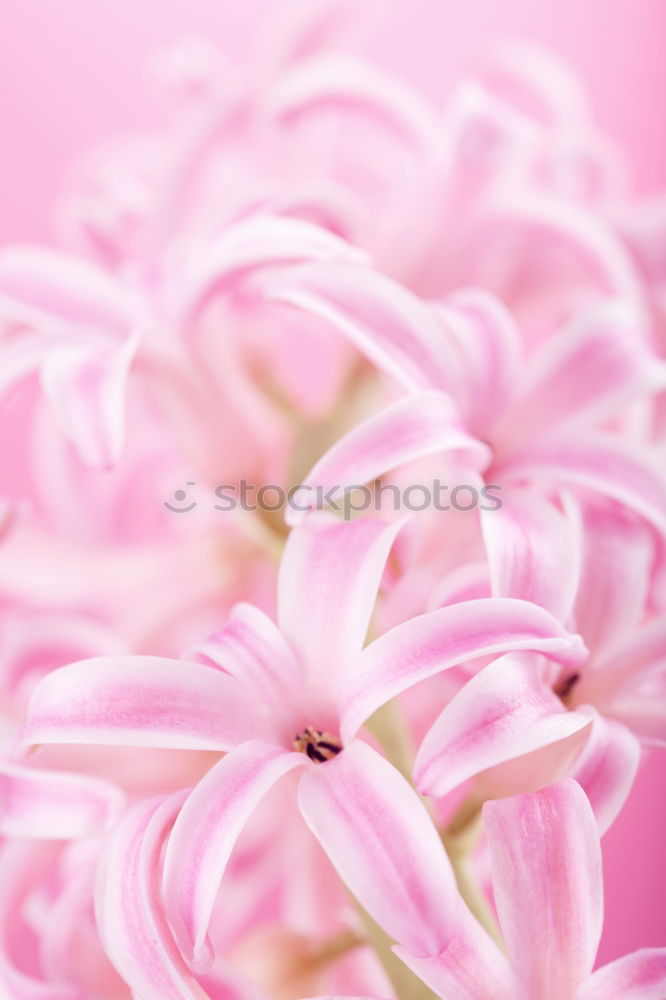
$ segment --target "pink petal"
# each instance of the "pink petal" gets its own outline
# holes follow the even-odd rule
[[[40,330],[51,329],[55,323],[61,329],[73,326],[111,330],[119,334],[127,331],[136,306],[129,292],[106,272],[83,258],[44,247],[26,245],[6,248],[0,252],[0,314],[9,316]]]
[[[357,658],[365,640],[380,583],[393,542],[401,525],[365,519],[344,522],[323,514],[314,516],[291,532],[284,551],[278,580],[278,622],[296,652],[313,688],[335,696],[337,684],[351,662]]]
[[[475,289],[467,289],[446,298],[446,304],[434,307],[449,337],[454,340],[461,357],[462,377],[452,389],[465,415],[467,425],[477,434],[483,437],[486,429],[495,424],[514,393],[522,357],[522,350],[519,332],[509,310],[495,297]]]
[[[270,116],[284,125],[300,122],[308,115],[321,115],[322,109],[365,115],[371,121],[389,130],[419,153],[434,146],[438,122],[435,110],[419,91],[404,80],[366,62],[348,55],[336,54],[316,57],[299,64],[274,87],[267,104],[267,111]]]
[[[469,680],[461,690],[444,709],[424,739],[414,764],[414,779],[420,791],[428,795],[442,796],[466,780],[489,768],[557,742],[590,725],[589,718],[576,712],[569,712],[542,678],[537,656],[509,654],[494,661]]]
[[[475,75],[498,96],[509,102],[523,113],[547,125],[578,125],[586,122],[590,115],[588,96],[574,72],[552,52],[530,42],[511,40],[493,44],[492,49],[475,70]]]
[[[71,439],[85,464],[105,468],[116,462],[122,448],[124,428],[124,397],[128,371],[139,342],[138,324],[139,308],[129,291],[91,263],[57,251],[28,247],[17,247],[0,252],[0,312],[28,327],[33,333],[22,337],[9,353],[7,359],[14,368],[13,377],[27,373],[28,368],[40,365],[42,383],[64,433]]]
[[[613,710],[617,702],[625,696],[631,697],[638,694],[643,684],[657,678],[666,669],[666,616],[661,616],[641,626],[625,633],[621,641],[615,643],[594,665],[595,669],[589,672],[582,678],[578,697],[582,700],[589,700],[606,710]],[[631,563],[627,563],[627,574],[631,576]]]
[[[45,358],[41,370],[42,385],[63,431],[75,446],[83,462],[93,467],[108,468],[117,462],[122,450],[125,430],[125,395],[128,372],[138,345],[138,334],[127,338],[120,345],[87,343],[82,335],[74,342],[62,344]]]
[[[605,833],[616,819],[628,796],[637,772],[640,759],[640,743],[625,725],[602,716],[588,706],[581,706],[575,714],[590,717],[592,721],[589,737],[569,773],[583,788],[595,813],[600,834]]]
[[[362,33],[365,23],[378,6],[377,2],[352,0],[298,0],[269,12],[264,37],[259,39],[259,44],[263,43],[265,64],[273,73],[332,48],[346,47],[354,37]]]
[[[325,320],[345,336],[380,369],[411,391],[431,388],[446,389],[455,385],[457,357],[450,348],[433,313],[423,302],[395,281],[369,268],[338,264],[334,266],[312,265],[298,270],[270,286],[270,297],[275,301],[287,304]]]
[[[81,661],[56,670],[44,677],[34,690],[22,739],[23,744],[60,743],[90,743],[168,748],[227,750],[246,737],[272,731],[272,724],[241,684],[217,670],[201,664],[148,656],[102,657]]]
[[[514,478],[531,478],[556,487],[564,485],[583,487],[617,501],[644,517],[662,533],[666,532],[666,484],[655,459],[647,448],[639,450],[628,443],[606,434],[588,431],[562,433],[540,440],[537,447],[525,451],[501,466],[501,472]]]
[[[167,922],[160,893],[161,855],[170,830],[184,799],[184,792],[165,799],[155,799],[140,803],[128,812],[106,841],[98,873],[95,908],[98,928],[106,951],[115,967],[131,987],[133,993],[148,1000],[207,1000],[207,995],[193,977],[176,946]]]
[[[179,814],[168,842],[164,866],[164,898],[171,925],[182,950],[197,963],[204,963],[207,957],[207,930],[221,881],[233,848],[244,826],[263,797],[285,773],[308,763],[304,754],[287,752],[283,748],[251,739],[232,751],[210,770],[192,791]]]
[[[285,709],[294,708],[295,693],[301,690],[303,682],[303,672],[297,663],[292,650],[277,626],[263,611],[245,602],[233,606],[227,625],[207,639],[189,648],[183,656],[188,659],[195,659],[218,668],[234,677],[262,700],[270,703],[276,715],[285,714]]]
[[[662,1000],[666,993],[666,948],[654,948],[641,950],[619,959],[596,971],[582,987],[577,995],[577,1000],[655,1000]]]
[[[533,187],[531,191],[517,192],[506,184],[487,206],[465,255],[465,261],[468,265],[467,280],[478,283],[510,301],[539,296],[547,299],[551,284],[562,285],[561,272],[564,261],[567,284],[592,288],[614,298],[641,304],[643,296],[637,273],[621,242],[599,216],[584,209],[580,203],[568,202]],[[507,245],[518,252],[506,253]]]
[[[343,740],[348,741],[361,725],[376,709],[396,695],[424,679],[467,660],[514,650],[531,650],[545,653],[559,662],[575,665],[585,658],[585,649],[579,637],[569,633],[544,609],[521,600],[490,598],[474,600],[447,606],[402,623],[373,642],[360,656],[344,697],[342,730]]]
[[[180,322],[187,328],[197,317],[215,295],[230,293],[249,277],[266,269],[315,261],[365,260],[363,253],[327,231],[309,223],[286,217],[256,216],[228,228],[197,257],[196,262],[185,275],[179,290],[177,308],[181,318]]]
[[[571,610],[577,589],[580,560],[580,535],[578,525],[569,512],[561,513],[554,505],[534,491],[503,491],[501,510],[481,512],[481,524],[489,563],[493,596],[522,598],[541,605],[562,621],[566,620]]]
[[[520,393],[495,431],[500,449],[514,450],[557,427],[574,422],[597,420],[612,415],[633,398],[655,392],[666,385],[666,368],[646,345],[646,321],[626,302],[616,300],[597,305],[579,315],[559,333],[549,339],[530,360]]]
[[[430,957],[417,957],[401,946],[393,948],[396,954],[437,996],[446,1000],[526,1000],[530,999],[506,958],[488,935],[465,910],[459,917],[456,933],[451,942],[439,955]]]
[[[393,766],[363,742],[356,741],[334,759],[322,765],[313,765],[302,777],[299,786],[299,804],[307,824],[319,840],[343,881],[374,920],[392,937],[418,955],[437,953],[445,947],[454,931],[458,897],[454,876],[436,830],[414,790]]]
[[[80,837],[100,833],[119,813],[123,803],[123,795],[113,784],[98,778],[64,772],[41,770],[5,763],[0,766],[0,834],[9,837],[43,837],[51,839]]]
[[[648,526],[632,513],[613,504],[585,503],[582,507],[583,521],[581,578],[575,608],[576,625],[592,652],[595,665],[600,673],[606,674],[606,667],[600,666],[600,659],[613,655],[615,647],[633,633],[643,618],[648,597],[654,552],[654,536]]]
[[[530,996],[566,1000],[575,996],[579,985],[591,971],[599,942],[603,918],[603,894],[599,837],[591,808],[583,791],[573,780],[567,779],[540,791],[486,803],[483,809],[484,824],[488,836],[496,907],[510,959],[526,986]]]
[[[0,879],[3,889],[0,895],[0,987],[4,987],[3,995],[12,1000],[87,1000],[83,990],[75,984],[47,981],[40,967],[26,962],[26,946],[29,955],[33,947],[33,932],[27,928],[29,904],[34,893],[40,890],[42,881],[48,880],[49,873],[57,865],[60,846],[53,842],[14,839],[6,842],[0,847]]]
[[[363,422],[337,441],[310,471],[287,513],[287,523],[296,524],[303,520],[308,503],[312,509],[320,496],[339,500],[347,488],[363,485],[399,466],[429,455],[454,450],[463,452],[465,462],[470,469],[478,470],[487,464],[490,454],[488,447],[469,436],[462,427],[448,396],[438,392],[418,392],[395,403]]]

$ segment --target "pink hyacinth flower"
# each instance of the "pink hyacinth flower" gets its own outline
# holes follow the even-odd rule
[[[280,569],[277,626],[254,606],[239,605],[226,628],[178,661],[154,657],[110,657],[84,661],[53,672],[38,685],[32,697],[23,743],[92,743],[227,751],[181,804],[159,807],[166,847],[164,883],[165,908],[184,954],[198,962],[205,960],[207,930],[227,860],[246,821],[265,794],[285,773],[299,769],[298,799],[301,812],[348,886],[374,918],[389,920],[392,934],[421,955],[443,947],[450,933],[450,918],[441,902],[456,895],[452,877],[436,833],[415,793],[397,771],[355,734],[367,717],[396,693],[465,659],[515,649],[534,649],[573,666],[585,656],[583,646],[546,611],[525,601],[491,599],[466,602],[408,621],[363,648],[377,589],[398,527],[367,521],[344,523],[323,516],[291,532]],[[145,951],[125,958],[122,971],[130,981],[160,965],[149,936]],[[126,937],[127,901],[119,896],[117,910],[105,911],[105,938]],[[396,881],[404,866],[419,873],[418,883],[432,888],[414,894]],[[127,820],[132,839],[156,820],[146,804],[146,816]]]
[[[617,505],[584,504],[580,526],[573,512],[562,513],[537,495],[518,494],[507,500],[502,510],[482,515],[494,595],[533,600],[565,621],[574,620],[590,651],[589,659],[572,670],[553,670],[536,656],[509,654],[491,663],[471,679],[444,709],[423,742],[415,761],[414,777],[421,792],[441,796],[467,779],[493,768],[481,781],[490,795],[505,794],[548,782],[568,767],[588,794],[603,831],[612,823],[627,797],[638,767],[641,744],[664,747],[666,708],[663,683],[666,620],[662,615],[644,622],[655,543],[646,525]]]

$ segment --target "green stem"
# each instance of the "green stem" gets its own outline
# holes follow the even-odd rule
[[[367,937],[368,943],[374,950],[394,988],[397,996],[403,1000],[438,1000],[437,996],[392,952],[392,940],[369,916],[358,903],[355,904],[362,920]]]
[[[366,725],[380,743],[387,758],[400,773],[410,782],[415,752],[411,737],[395,700],[385,704],[376,711]]]

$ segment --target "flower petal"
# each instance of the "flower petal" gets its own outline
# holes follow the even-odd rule
[[[531,359],[524,378],[521,391],[496,429],[500,449],[514,450],[556,428],[574,422],[598,420],[618,412],[619,408],[637,396],[653,393],[666,386],[666,367],[648,348],[646,340],[646,322],[631,305],[619,299],[596,305],[579,315],[559,333],[547,340],[545,344]]]
[[[637,452],[636,447],[609,435],[590,431],[564,432],[539,440],[538,446],[522,452],[501,466],[501,472],[507,477],[523,479],[527,477],[556,487],[564,485],[583,487],[619,502],[647,519],[662,533],[666,533],[666,484],[648,447]]]
[[[299,0],[268,13],[266,28],[258,43],[265,67],[274,73],[293,64],[298,64],[327,49],[346,47],[352,39],[363,33],[366,22],[374,13],[378,3],[365,0],[359,4],[357,0]]]
[[[606,719],[589,706],[581,706],[575,714],[590,717],[592,721],[589,737],[569,773],[583,788],[595,813],[600,834],[605,833],[617,817],[628,796],[637,772],[640,759],[640,743],[625,725],[610,719]]]
[[[366,744],[356,741],[333,760],[308,769],[299,782],[299,804],[306,822],[323,847],[344,882],[373,919],[392,937],[418,955],[437,953],[445,947],[453,933],[459,900],[453,873],[437,832],[418,796],[396,769]]]
[[[148,656],[95,657],[56,670],[44,677],[34,690],[29,707],[27,724],[22,735],[22,743],[89,743],[187,749],[230,749],[249,734],[272,731],[271,723],[241,684],[217,670],[202,664]]]
[[[9,837],[43,837],[49,839],[71,838],[91,835],[102,832],[120,811],[124,798],[122,792],[112,784],[99,778],[65,772],[36,769],[5,763],[0,766],[0,834]]]
[[[582,789],[570,778],[540,791],[486,803],[482,811],[489,844],[495,901],[509,956],[531,996],[565,1000],[576,995],[579,985],[591,971],[599,942],[603,918],[603,894],[599,837],[591,807]]]
[[[623,700],[624,696],[639,696],[640,686],[662,674],[666,668],[666,616],[661,616],[639,627],[626,632],[621,641],[615,642],[604,657],[600,657],[594,665],[595,669],[587,673],[582,679],[578,696],[580,700],[589,700],[605,711],[614,712],[617,702]],[[628,564],[627,571],[631,576],[631,568]]]
[[[82,335],[50,352],[44,359],[41,369],[41,382],[63,431],[75,446],[83,462],[93,467],[110,468],[118,459],[122,449],[125,426],[124,402],[128,372],[139,342],[139,336],[136,332],[119,344],[88,343]]]
[[[384,372],[397,380],[399,384],[412,391],[431,388],[448,389],[455,385],[457,359],[447,342],[435,317],[427,305],[398,283],[371,268],[338,264],[334,267],[315,265],[299,269],[271,286],[270,298],[297,308],[329,322]]]
[[[526,601],[504,598],[488,598],[468,601],[438,609],[403,623],[383,635],[364,650],[359,658],[344,695],[342,732],[343,740],[349,740],[365,720],[384,703],[413,685],[450,667],[481,656],[489,656],[512,650],[531,650],[544,653],[559,662],[576,664],[585,658],[585,649],[579,637],[567,632],[553,616],[543,609]]]
[[[122,819],[105,843],[98,872],[95,906],[97,923],[104,946],[113,964],[137,996],[145,1000],[207,1000],[207,995],[194,978],[177,949],[167,922],[160,893],[161,857],[163,848],[186,793],[178,793],[165,799],[155,799],[135,805]]]
[[[400,522],[389,524],[367,519],[346,522],[324,515],[313,515],[307,522],[292,531],[284,551],[278,580],[278,622],[296,652],[313,688],[335,695],[336,683],[344,674],[347,664],[358,656],[366,636],[378,590],[392,544],[400,527]]]
[[[45,247],[25,245],[5,248],[0,253],[0,314],[42,331],[58,323],[62,327],[72,326],[110,330],[120,333],[127,330],[135,305],[129,293],[105,271],[83,258]]]
[[[222,630],[211,635],[207,639],[188,648],[183,657],[194,659],[218,668],[235,678],[254,694],[269,702],[276,714],[284,714],[286,708],[293,708],[294,693],[300,691],[303,683],[303,674],[286,639],[271,619],[261,610],[250,604],[241,601],[232,608],[228,622]]]
[[[469,680],[445,708],[427,734],[417,755],[414,767],[414,779],[420,791],[426,795],[442,796],[466,780],[489,768],[554,743],[590,725],[588,716],[568,711],[542,678],[537,656],[509,654],[495,660]]]
[[[25,374],[21,366],[39,364],[42,384],[64,433],[71,439],[84,462],[90,466],[106,468],[113,464],[120,454],[124,430],[124,396],[128,371],[139,342],[139,305],[128,289],[88,261],[57,251],[35,247],[13,247],[0,253],[0,314],[25,325],[31,333],[22,336],[6,360],[19,365],[14,374]]]
[[[481,525],[489,562],[493,596],[522,598],[540,605],[562,621],[566,620],[572,608],[577,589],[580,563],[580,539],[577,521],[568,512],[562,513],[549,501],[532,490],[529,494],[525,491],[504,491],[500,510],[481,512]]]
[[[463,428],[449,397],[443,393],[433,391],[416,393],[398,401],[361,423],[337,441],[310,471],[301,487],[304,497],[295,494],[287,512],[287,522],[295,525],[303,519],[307,510],[315,507],[320,496],[330,501],[338,500],[348,488],[363,485],[392,469],[426,456],[452,450],[462,451],[469,468],[477,470],[485,466],[491,456],[486,445],[469,436]],[[316,499],[310,503],[306,498],[314,493]]]
[[[597,970],[584,984],[577,995],[578,1000],[608,1000],[612,997],[618,1000],[662,1000],[666,993],[666,948],[653,948],[640,950],[617,960]]]
[[[270,216],[258,216],[249,218],[229,227],[199,255],[179,286],[176,310],[185,329],[189,328],[213,297],[218,294],[228,294],[247,278],[265,269],[320,260],[365,260],[364,254],[328,231],[306,222],[286,217]]]
[[[419,152],[432,147],[437,133],[437,116],[434,108],[415,87],[384,70],[349,55],[335,54],[312,58],[299,64],[273,88],[267,106],[269,115],[282,124],[289,124],[327,108],[348,113],[362,114],[393,132],[399,139]]]
[[[611,656],[615,647],[633,633],[644,617],[650,584],[655,545],[654,534],[641,518],[615,504],[586,502],[582,506],[582,558],[580,583],[575,606],[575,618],[576,626],[593,652],[594,667],[605,674],[605,667],[600,667],[600,658]]]
[[[14,1000],[85,1000],[85,993],[77,984],[58,982],[48,982],[41,968],[31,963],[26,970],[25,955],[32,953],[34,932],[29,925],[29,910],[31,901],[40,890],[43,882],[58,864],[61,847],[54,842],[16,839],[11,839],[0,845],[0,878],[3,888],[0,898],[0,986],[5,996]]]
[[[451,389],[460,403],[467,424],[474,432],[483,436],[486,429],[496,423],[515,391],[522,355],[519,331],[509,310],[496,297],[476,289],[466,289],[448,297],[444,304],[435,306],[436,312],[460,353],[462,371],[461,386],[457,384]]]
[[[395,953],[438,996],[448,1000],[487,1000],[529,1000],[527,993],[505,957],[489,936],[474,920],[469,913],[463,912],[459,918],[456,934],[449,945],[440,955],[429,957],[417,957],[401,946],[394,948]]]
[[[177,818],[166,849],[164,867],[164,897],[167,914],[182,951],[198,963],[205,963],[207,956],[207,931],[220,883],[233,848],[250,815],[264,796],[283,775],[308,761],[303,754],[286,752],[283,748],[256,740],[251,740],[236,748],[213,767],[191,792]]]

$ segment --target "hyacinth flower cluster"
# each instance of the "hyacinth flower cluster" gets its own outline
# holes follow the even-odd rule
[[[604,909],[601,839],[623,809],[644,756],[666,746],[666,265],[664,200],[636,198],[623,155],[598,131],[581,86],[553,56],[518,43],[494,47],[440,108],[408,83],[354,54],[371,4],[320,0],[281,8],[241,67],[206,40],[190,40],[160,55],[153,68],[162,108],[160,124],[84,158],[57,205],[58,244],[0,248],[0,347],[7,461],[0,486],[0,995],[17,1000],[427,1000],[666,1000],[666,947],[644,949],[597,968]],[[306,502],[216,506],[243,479]],[[471,501],[434,505],[434,481]]]

